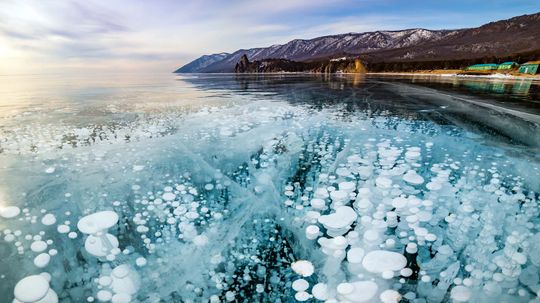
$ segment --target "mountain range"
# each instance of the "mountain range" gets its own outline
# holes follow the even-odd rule
[[[283,59],[304,62],[309,62],[347,57],[359,58],[368,63],[443,60],[455,60],[488,57],[504,57],[526,52],[540,50],[540,13],[535,13],[489,23],[476,28],[471,28],[452,30],[431,30],[419,28],[394,31],[377,31],[361,33],[352,33],[319,37],[307,40],[301,39],[296,39],[284,44],[261,48],[241,49],[231,53],[222,53],[210,55],[205,55],[179,68],[174,72],[182,73],[234,72],[235,66],[245,54],[250,60]]]

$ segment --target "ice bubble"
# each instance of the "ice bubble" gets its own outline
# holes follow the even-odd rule
[[[233,301],[234,301],[236,294],[235,292],[231,291],[227,291],[225,294],[225,299],[230,302]]]
[[[118,239],[113,235],[107,233],[107,234],[100,236],[95,236],[91,235],[86,239],[85,244],[85,250],[92,255],[96,257],[104,257],[108,255],[112,249],[117,248],[119,244]]]
[[[132,169],[134,170],[132,171],[141,171],[146,167],[143,165],[133,165]]]
[[[146,265],[147,264],[147,260],[143,257],[138,257],[140,258],[137,258],[135,262],[138,267],[142,267]]]
[[[441,189],[442,188],[442,184],[440,182],[432,181],[433,182],[429,182],[426,184],[426,188],[432,191],[436,191]]]
[[[15,206],[8,206],[6,207],[0,208],[0,216],[7,219],[16,217],[17,216],[20,214],[20,208]]]
[[[62,234],[68,233],[70,231],[70,227],[67,225],[58,225],[57,227],[57,231]]]
[[[116,294],[123,294],[132,295],[136,293],[140,285],[140,279],[138,275],[129,265],[125,264],[121,264],[113,269],[111,277],[112,277],[112,281],[111,285],[113,290]]]
[[[328,299],[328,287],[326,284],[322,283],[318,283],[314,285],[312,289],[312,293],[315,298],[322,301]]]
[[[335,212],[330,214],[319,217],[318,221],[328,230],[328,234],[332,236],[336,236],[341,235],[348,231],[352,223],[357,219],[357,215],[355,211],[351,207],[345,206],[339,206]]]
[[[340,295],[344,295],[351,294],[354,290],[354,286],[350,283],[340,283],[337,287],[337,291]]]
[[[346,283],[342,283],[337,286],[337,291],[341,300],[354,303],[371,302],[373,298],[376,294],[378,289],[378,285],[372,281],[356,281],[358,282]]]
[[[527,256],[525,254],[521,253],[514,253],[512,256],[512,260],[513,260],[518,263],[518,264],[523,265],[527,262]]]
[[[350,263],[361,263],[363,259],[365,253],[364,249],[359,247],[354,247],[356,248],[351,248],[347,253],[347,261]]]
[[[315,209],[323,210],[326,207],[325,202],[323,199],[317,198],[315,198],[311,200],[311,206]]]
[[[405,154],[405,158],[409,160],[416,160],[420,158],[421,154],[419,150],[420,149],[410,148]]]
[[[402,270],[401,268],[400,275],[404,277],[408,277],[412,275],[413,273],[412,269],[408,268],[403,268]]]
[[[457,302],[466,302],[470,299],[471,295],[471,290],[467,287],[463,286],[459,285],[461,286],[456,286],[451,289],[450,295],[453,300]]]
[[[166,201],[171,201],[175,199],[176,197],[176,195],[174,193],[170,192],[166,192],[162,195],[162,199]]]
[[[304,279],[298,279],[294,281],[293,280],[292,287],[293,289],[298,292],[307,290],[309,287],[309,283]]]
[[[356,188],[356,184],[353,182],[340,182],[338,185],[338,186],[341,191],[345,191],[345,192],[349,193],[353,192]]]
[[[43,268],[45,267],[49,264],[50,260],[50,255],[46,253],[42,253],[40,254],[34,258],[34,265],[39,268]]]
[[[98,300],[103,302],[107,302],[111,300],[113,295],[110,291],[106,290],[101,290],[97,292],[97,298]]]
[[[51,174],[55,172],[55,167],[49,167],[44,171],[48,174]]]
[[[345,202],[347,201],[349,197],[349,193],[345,191],[341,190],[335,190],[330,193],[330,198],[331,196],[332,201],[339,203],[340,202]]]
[[[83,233],[88,234],[94,234],[108,229],[113,226],[117,224],[119,218],[115,211],[101,211],[86,216],[80,219],[77,224],[78,229]]]
[[[361,263],[367,271],[374,273],[381,273],[385,271],[399,271],[406,266],[407,261],[405,257],[398,253],[389,251],[379,250],[368,252]]]
[[[47,243],[43,241],[39,240],[41,241],[36,241],[32,242],[31,246],[30,247],[33,252],[43,252],[47,247]]]
[[[385,271],[383,271],[381,275],[383,279],[389,280],[387,279],[392,279],[394,275],[393,271],[389,270]]]
[[[51,288],[50,290],[49,282],[44,276],[40,275],[32,275],[24,278],[19,281],[15,286],[14,291],[14,295],[17,300],[24,303],[37,302],[56,303],[58,302],[58,298],[55,292]]]
[[[392,206],[397,209],[401,209],[407,206],[408,202],[408,200],[404,197],[397,197],[392,200]]]
[[[309,261],[305,260],[300,260],[293,262],[291,265],[292,270],[296,273],[304,277],[308,277],[312,275],[314,272],[314,268],[313,264]]]
[[[204,246],[208,244],[209,240],[207,236],[205,235],[198,235],[193,238],[193,243],[197,246]]]
[[[403,174],[403,180],[408,183],[414,185],[419,185],[423,183],[424,183],[424,181],[423,177],[419,175],[413,170],[409,170],[404,176]]]
[[[116,293],[118,294],[114,294],[111,300],[112,303],[130,303],[132,298],[131,299],[131,295],[126,293]]]
[[[109,286],[112,282],[112,278],[109,276],[103,276],[99,278],[98,282],[100,285],[105,287]]]
[[[377,230],[373,229],[370,229],[366,230],[363,236],[364,241],[366,244],[371,245],[378,244],[381,239]]]
[[[42,217],[41,222],[43,225],[47,225],[48,226],[52,225],[56,223],[56,217],[52,214],[46,214],[46,215]]]
[[[328,255],[333,255],[337,252],[344,250],[348,245],[348,241],[345,237],[341,236],[337,236],[339,237],[331,238],[319,238],[318,242],[321,246],[324,253]]]
[[[343,177],[346,177],[350,175],[350,171],[346,168],[345,167],[341,167],[337,169],[336,170],[336,175]]]
[[[383,291],[380,295],[380,300],[384,303],[396,303],[400,302],[401,298],[401,296],[398,291],[388,289],[388,290]]]
[[[295,299],[298,301],[306,301],[310,299],[310,294],[304,291],[300,291],[302,292],[297,292],[295,295]]]
[[[320,230],[318,226],[314,225],[310,225],[306,227],[305,233],[307,238],[311,240],[312,240],[316,239],[319,235]]]
[[[376,178],[375,182],[377,187],[381,188],[382,189],[387,189],[391,188],[392,184],[392,180],[388,178],[383,176],[380,176]]]

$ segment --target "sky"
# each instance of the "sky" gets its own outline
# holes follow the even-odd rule
[[[540,12],[540,0],[420,0],[221,0],[89,0],[83,1],[61,0],[0,0],[0,75],[35,73],[136,72],[168,72],[204,54],[234,51],[241,48],[261,47],[284,43],[297,38],[307,39],[325,35],[380,30],[394,30],[410,28],[451,29],[478,26],[488,22],[525,14]]]

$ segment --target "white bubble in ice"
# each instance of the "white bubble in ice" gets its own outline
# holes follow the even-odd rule
[[[363,259],[365,253],[364,249],[359,247],[354,247],[356,248],[351,248],[347,253],[347,261],[351,263],[361,263]]]
[[[357,303],[367,302],[371,302],[373,298],[377,292],[378,286],[375,282],[371,281],[356,281],[358,282],[346,283],[342,283],[337,286],[337,290],[339,298],[344,301],[352,302]]]
[[[204,246],[208,244],[209,240],[207,236],[205,235],[198,235],[193,238],[193,243],[197,246]]]
[[[387,189],[391,188],[392,184],[392,180],[388,178],[383,176],[380,176],[376,178],[375,182],[377,187],[381,188],[382,189]]]
[[[85,241],[84,247],[87,252],[96,257],[104,257],[110,254],[111,250],[118,247],[119,243],[117,238],[113,235],[108,233],[101,236],[96,236],[90,235]]]
[[[97,297],[99,301],[106,302],[111,300],[113,295],[112,294],[110,291],[106,290],[101,290],[97,292]]]
[[[15,206],[8,206],[6,207],[0,208],[0,216],[7,219],[13,218],[19,215],[20,213],[20,208]]]
[[[32,275],[24,278],[19,281],[15,286],[14,290],[14,294],[15,298],[21,302],[34,302],[41,301],[49,303],[57,303],[58,299],[56,293],[50,289],[49,282],[44,276],[40,275]]]
[[[403,180],[408,183],[414,185],[419,185],[423,183],[424,183],[424,181],[423,177],[419,175],[413,170],[409,170],[404,176],[403,174]]]
[[[32,242],[31,246],[30,247],[33,252],[43,252],[47,247],[47,243],[44,241],[38,240],[40,241],[36,241]]]
[[[300,261],[293,262],[291,266],[294,272],[304,277],[308,277],[312,275],[314,272],[314,268],[313,264],[309,261],[305,260],[298,260]]]
[[[162,199],[166,201],[171,201],[175,199],[176,197],[177,196],[173,193],[171,192],[167,192],[162,195]]]
[[[318,221],[328,230],[328,234],[332,236],[338,236],[343,234],[349,230],[352,223],[356,220],[358,216],[356,212],[351,207],[345,206],[341,206],[336,209],[336,211],[327,215],[319,216]]]
[[[49,167],[44,171],[48,174],[51,174],[55,172],[55,167]]]
[[[125,264],[121,264],[113,269],[111,277],[112,277],[112,288],[114,292],[118,294],[122,293],[125,294],[132,295],[136,293],[140,286],[140,279],[136,271],[133,270],[129,265]]]
[[[115,211],[101,211],[86,216],[80,219],[77,224],[78,229],[83,233],[88,234],[94,234],[108,229],[117,224],[119,218]]]
[[[52,225],[56,223],[56,217],[52,214],[47,214],[42,217],[41,222],[43,225],[47,225],[48,226]]]
[[[319,198],[315,198],[311,200],[311,206],[315,209],[321,210],[325,208],[326,207],[325,202],[323,199]]]
[[[379,250],[375,250],[370,252],[366,254],[362,262],[362,264],[367,271],[374,273],[382,273],[386,271],[399,271],[404,268],[407,262],[406,258],[402,255],[398,253],[390,251]]]
[[[305,233],[307,238],[311,240],[312,240],[316,239],[319,235],[320,229],[318,226],[314,225],[310,225],[306,227]]]
[[[34,265],[39,268],[43,268],[47,266],[49,263],[50,259],[50,255],[46,253],[41,253],[34,258]]]
[[[471,290],[467,287],[459,285],[452,288],[451,293],[450,291],[450,296],[454,301],[459,302],[466,302],[470,299],[471,295]]]
[[[146,265],[147,264],[147,260],[143,257],[140,257],[135,260],[136,264],[138,267],[142,267]]]
[[[304,291],[300,291],[302,292],[298,292],[295,294],[295,298],[296,300],[301,302],[306,301],[310,299],[310,294]]]
[[[293,289],[298,292],[307,290],[309,287],[309,283],[304,279],[298,279],[294,281],[293,280],[292,287]]]
[[[132,169],[134,170],[132,171],[141,171],[146,167],[143,165],[133,165]]]
[[[319,284],[314,285],[312,289],[312,293],[315,298],[322,301],[328,299],[328,287],[326,284],[322,283],[317,283]]]
[[[100,285],[105,287],[110,285],[112,282],[112,278],[109,276],[103,276],[99,278],[98,282]]]
[[[67,225],[58,225],[57,227],[57,231],[62,234],[69,233],[70,231],[70,227]]]
[[[380,300],[384,303],[396,303],[400,302],[401,298],[401,297],[400,293],[394,290],[389,289],[384,291],[380,294]]]

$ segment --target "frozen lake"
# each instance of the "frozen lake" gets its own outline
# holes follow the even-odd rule
[[[409,77],[334,75],[157,75],[74,76],[36,75],[0,77],[0,302],[303,302],[429,302],[540,302],[540,81],[439,77]]]

